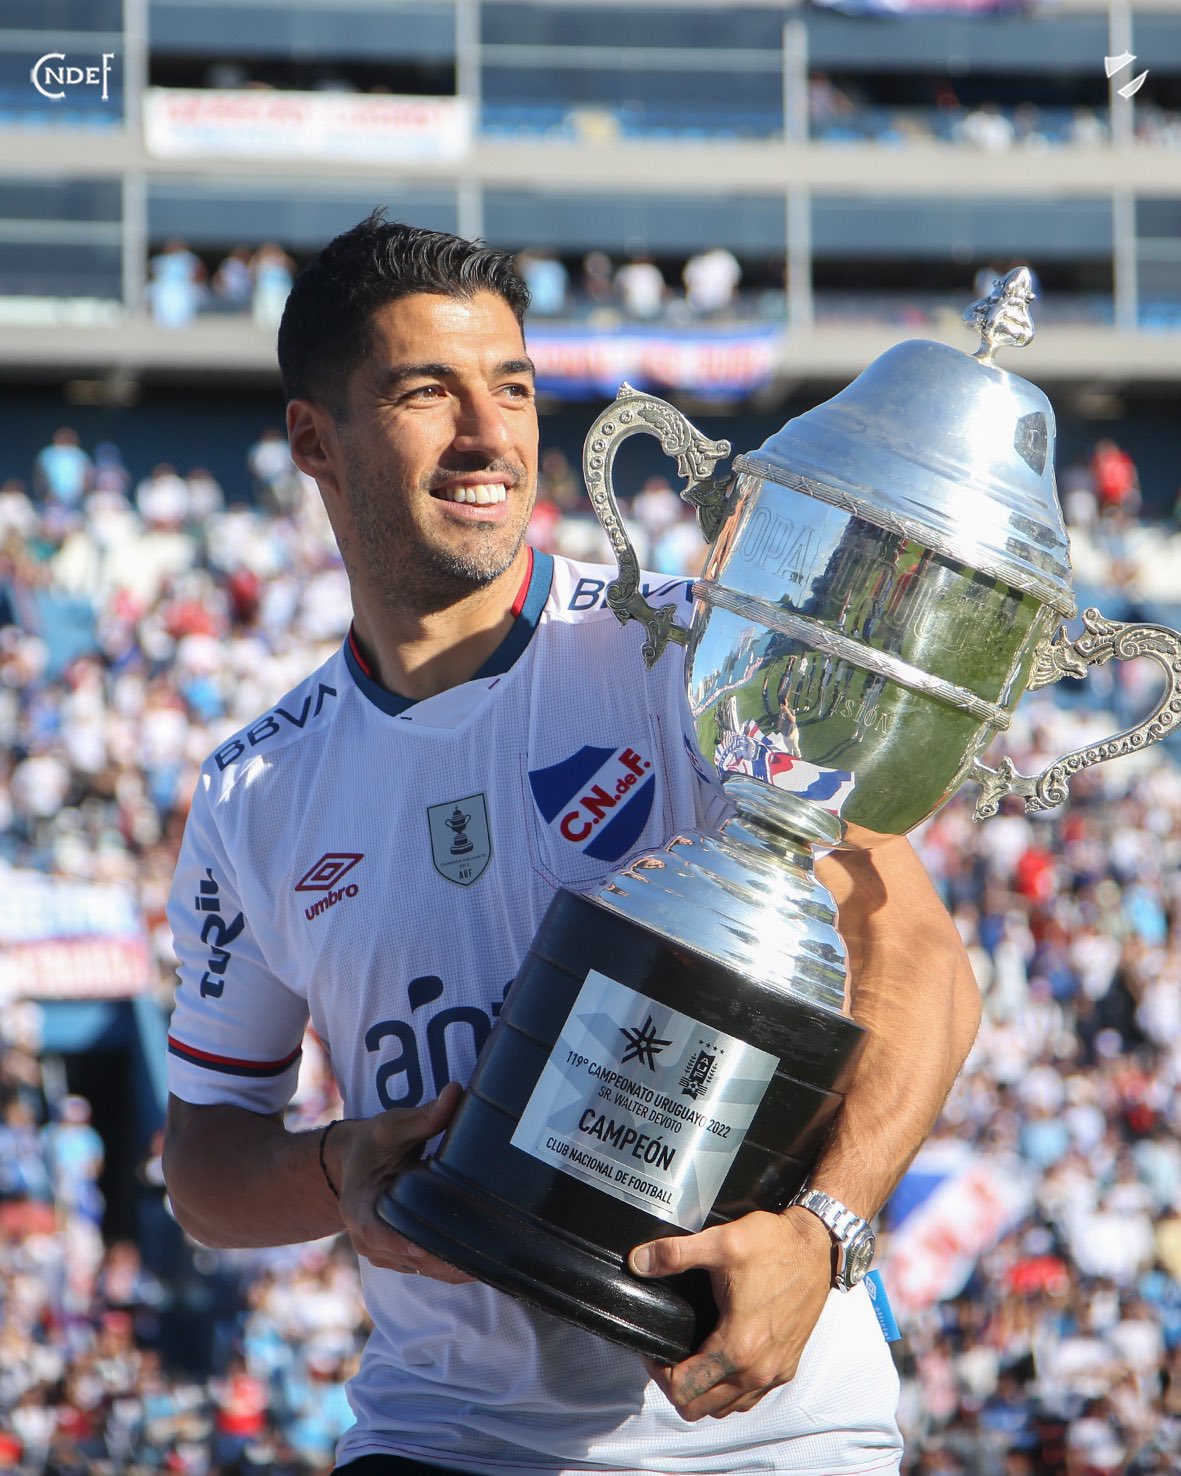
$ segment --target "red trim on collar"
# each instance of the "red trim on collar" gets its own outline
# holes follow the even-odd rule
[[[528,596],[534,568],[534,553],[531,546],[526,545],[527,563],[523,579],[512,604],[510,613],[514,619],[520,616]],[[376,680],[369,664],[362,653],[355,635],[355,622],[350,622],[347,639],[354,658],[364,674],[372,680]]]
[[[358,665],[366,676],[374,680],[372,669],[362,654],[355,636],[355,623],[351,622],[347,637],[349,646]]]
[[[526,545],[527,563],[523,579],[511,608],[511,613],[514,619],[520,615],[526,602],[533,574],[534,560],[534,554],[531,546]]]

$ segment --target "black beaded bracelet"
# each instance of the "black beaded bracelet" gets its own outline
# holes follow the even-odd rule
[[[340,1197],[340,1191],[334,1183],[330,1174],[325,1157],[325,1148],[328,1136],[332,1129],[340,1124],[340,1120],[334,1120],[325,1126],[320,1135],[318,1152],[319,1164],[325,1180],[334,1197],[339,1201]]]

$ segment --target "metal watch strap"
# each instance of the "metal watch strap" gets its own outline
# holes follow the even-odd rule
[[[790,1205],[805,1208],[818,1217],[832,1235],[837,1252],[837,1260],[834,1272],[834,1284],[848,1290],[848,1283],[844,1280],[845,1252],[856,1238],[873,1235],[870,1225],[841,1202],[819,1190],[804,1188],[790,1201]]]

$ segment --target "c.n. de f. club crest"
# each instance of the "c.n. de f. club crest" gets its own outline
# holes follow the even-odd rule
[[[655,780],[652,759],[635,747],[625,746],[614,749],[585,745],[569,758],[548,767],[529,771],[529,781],[536,805],[546,823],[566,842],[595,860],[616,861],[636,843],[651,812],[655,793]]]
[[[461,886],[469,886],[482,875],[491,857],[491,843],[485,796],[481,793],[429,807],[427,813],[434,866],[441,876]]]

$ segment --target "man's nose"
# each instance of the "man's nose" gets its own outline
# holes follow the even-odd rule
[[[455,445],[457,450],[487,452],[490,459],[504,455],[513,445],[512,435],[501,407],[492,395],[485,393],[474,393],[462,397],[458,405],[455,427]]]

